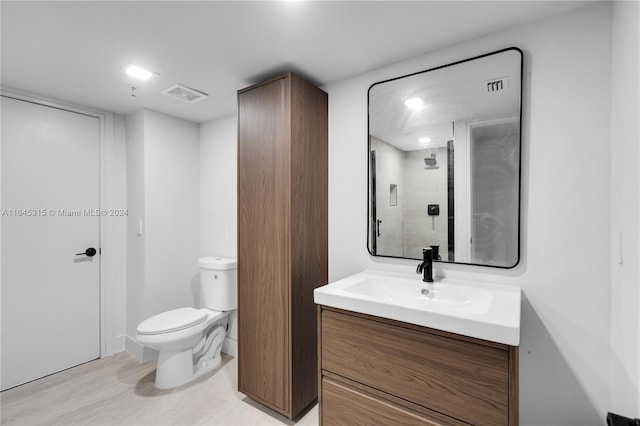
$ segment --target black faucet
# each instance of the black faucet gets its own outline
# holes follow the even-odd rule
[[[417,274],[423,273],[423,282],[433,282],[433,275],[432,271],[433,263],[433,251],[430,247],[428,248],[423,248],[423,262],[420,263],[417,268],[416,271]]]

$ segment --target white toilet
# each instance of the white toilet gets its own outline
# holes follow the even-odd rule
[[[138,324],[136,339],[139,343],[159,351],[156,374],[155,387],[161,389],[167,389],[179,386],[197,378],[217,368],[221,363],[221,349],[226,333],[229,313],[237,308],[237,260],[218,257],[204,257],[199,259],[202,309],[187,307],[164,312],[148,319]]]

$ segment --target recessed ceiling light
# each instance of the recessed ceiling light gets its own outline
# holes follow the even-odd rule
[[[427,143],[431,142],[431,138],[427,137],[421,137],[423,138],[419,138],[419,142],[422,143]]]
[[[142,68],[135,65],[129,65],[125,68],[125,72],[129,75],[136,78],[143,80],[147,80],[153,76],[155,74],[152,72]]]
[[[413,98],[405,101],[405,104],[408,108],[413,109],[419,109],[423,107],[423,103],[422,99],[418,98]]]

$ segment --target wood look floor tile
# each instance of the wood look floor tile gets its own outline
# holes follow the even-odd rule
[[[154,387],[155,373],[155,362],[141,364],[128,354],[123,352],[112,356],[87,363],[0,393],[0,417],[2,425],[118,426],[123,425],[139,426],[146,425],[162,426],[221,425],[293,425],[294,423],[262,406],[237,391],[237,359],[223,354],[223,365],[217,370],[195,381],[171,390],[159,390]],[[316,405],[297,424],[306,426],[318,425],[318,409]]]

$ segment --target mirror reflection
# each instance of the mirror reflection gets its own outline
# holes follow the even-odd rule
[[[417,259],[422,259],[422,247],[437,246],[440,261],[510,268],[516,265],[519,259],[520,141],[522,52],[518,49],[511,48],[442,67],[377,83],[369,88],[369,190],[368,248],[371,255]]]

